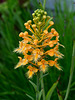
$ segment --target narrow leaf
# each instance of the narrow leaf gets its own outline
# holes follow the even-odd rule
[[[40,100],[43,92],[43,88],[39,93],[39,100]]]
[[[58,88],[57,87],[57,91],[59,100],[63,100],[63,99],[60,92]]]
[[[39,5],[42,10],[43,8],[41,1],[39,0]]]
[[[59,100],[63,100],[62,96],[58,94],[58,96]]]
[[[36,87],[36,84],[29,80],[29,81],[33,86],[36,92],[37,85]]]
[[[32,100],[34,100],[34,98],[27,94],[25,95],[27,96]]]
[[[46,99],[44,100],[50,100],[53,92],[54,92],[55,89],[58,83],[58,81],[56,81],[49,90],[46,96]]]
[[[44,77],[48,75],[49,73],[43,75],[41,75],[43,76],[39,78],[39,81]]]
[[[71,84],[71,89],[74,85],[75,87],[75,82],[74,82]]]
[[[10,92],[6,91],[8,92],[2,92],[1,91],[0,96],[10,95],[14,95],[16,93],[14,92]]]

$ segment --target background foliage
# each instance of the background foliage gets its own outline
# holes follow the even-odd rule
[[[14,70],[14,68],[18,61],[17,54],[15,53],[13,53],[14,48],[18,47],[18,42],[20,39],[18,36],[19,33],[26,30],[24,26],[24,24],[27,20],[32,19],[31,13],[38,8],[40,8],[40,6],[37,0],[7,0],[5,1],[0,3],[0,100],[22,100],[30,100],[26,95],[26,94],[30,94],[33,97],[35,97],[35,92],[29,81],[25,75],[26,69],[27,68],[22,67],[16,70]],[[74,3],[72,3],[72,11],[69,11],[68,8],[69,7],[67,4],[66,0],[62,0],[64,1],[63,6],[63,11],[61,5],[61,0],[55,0],[55,4],[54,6],[55,10],[53,11],[50,9],[46,9],[46,10],[51,17],[53,16],[53,21],[54,19],[55,24],[53,27],[59,32],[60,36],[60,43],[62,43],[65,47],[65,49],[61,48],[60,47],[61,52],[65,55],[63,59],[61,60],[60,61],[60,65],[62,66],[63,70],[64,71],[59,71],[55,68],[54,67],[50,68],[48,72],[49,72],[48,77],[47,75],[44,79],[46,93],[52,85],[58,78],[60,75],[60,80],[56,90],[53,94],[52,99],[50,100],[58,100],[58,93],[59,95],[59,92],[64,99],[65,95],[69,79],[71,63],[72,56],[73,40],[75,40],[75,12],[73,7]],[[72,80],[72,82],[69,95],[68,100],[75,100],[75,72],[74,72]],[[36,74],[31,80],[35,82],[36,84]],[[33,3],[33,7],[32,5]],[[75,67],[75,64],[74,65]]]

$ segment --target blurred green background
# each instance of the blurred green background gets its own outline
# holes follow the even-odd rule
[[[18,47],[18,44],[20,39],[18,35],[21,31],[25,31],[26,30],[24,26],[24,24],[27,20],[32,19],[32,17],[31,15],[33,11],[40,7],[39,2],[38,4],[37,0],[0,0],[0,100],[31,100],[25,95],[27,94],[29,94],[33,97],[35,97],[35,92],[32,86],[29,82],[29,81],[25,75],[26,71],[27,71],[26,68],[23,68],[21,67],[15,70],[14,68],[18,61],[18,57],[17,59],[18,54],[14,53],[13,52],[14,48]],[[51,17],[53,17],[53,18],[55,25],[53,26],[58,32],[60,36],[60,43],[61,43],[65,46],[65,50],[64,48],[60,48],[61,52],[65,55],[63,59],[60,60],[60,65],[62,66],[63,70],[64,71],[60,71],[53,67],[54,68],[49,69],[49,75],[44,78],[45,88],[46,93],[55,81],[56,82],[57,79],[60,75],[61,77],[59,83],[56,90],[54,92],[51,100],[58,100],[58,95],[57,88],[63,98],[64,99],[66,92],[67,87],[69,79],[70,73],[71,64],[72,58],[73,40],[75,40],[75,10],[74,8],[75,4],[74,0],[52,0],[53,2],[52,8],[46,5],[46,10]],[[74,72],[70,89],[70,94],[69,92],[68,100],[75,100],[75,72]],[[36,84],[36,74],[31,80],[35,82]],[[50,5],[52,4],[51,0],[48,0],[47,3],[49,1]],[[69,6],[68,1],[72,1],[71,2]],[[71,9],[69,9],[70,7],[71,5]],[[61,2],[63,1],[63,3]],[[43,3],[43,0],[42,1]]]

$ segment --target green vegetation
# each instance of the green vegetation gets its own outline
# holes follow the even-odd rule
[[[35,91],[31,84],[25,75],[26,70],[23,66],[23,68],[15,69],[14,68],[18,61],[17,54],[15,53],[13,53],[14,48],[18,47],[18,42],[20,39],[18,35],[21,31],[25,31],[26,30],[24,26],[24,24],[27,20],[32,19],[31,14],[31,10],[34,10],[38,8],[43,8],[38,4],[37,0],[31,0],[30,2],[29,2],[25,0],[26,2],[20,4],[20,2],[18,2],[18,0],[7,0],[6,2],[0,3],[0,100],[30,100],[28,96],[26,95],[31,95],[31,97],[35,98]],[[44,78],[45,88],[46,94],[47,92],[53,84],[54,83],[57,81],[58,77],[60,77],[60,79],[58,83],[57,88],[53,93],[51,100],[59,100],[57,99],[62,100],[61,98],[63,98],[64,99],[66,94],[67,88],[69,82],[70,72],[70,68],[72,73],[73,71],[73,75],[69,93],[68,98],[67,100],[75,100],[75,75],[74,68],[72,72],[72,70],[71,66],[75,66],[75,61],[73,65],[71,64],[73,59],[74,62],[75,60],[75,56],[74,54],[72,58],[73,42],[75,39],[75,12],[73,6],[72,8],[72,12],[68,9],[69,7],[66,2],[66,0],[62,0],[64,1],[63,5],[63,9],[62,11],[61,4],[61,0],[55,0],[55,6],[54,4],[55,10],[55,14],[50,10],[52,9],[46,9],[46,10],[51,17],[55,16],[54,17],[53,19],[55,23],[54,28],[59,32],[60,36],[60,41],[65,47],[65,49],[64,49],[60,47],[61,52],[65,55],[63,59],[60,60],[60,64],[62,67],[63,71],[60,71],[54,68],[55,67],[50,68],[48,72],[49,74],[45,77]],[[33,81],[35,84],[36,82],[36,78],[35,76],[30,80]],[[36,5],[33,7],[31,7],[30,3],[31,2],[33,1],[33,5]],[[73,3],[72,6],[74,5]],[[22,0],[19,0],[20,1]],[[58,1],[60,2],[57,2]]]

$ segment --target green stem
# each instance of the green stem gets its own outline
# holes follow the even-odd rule
[[[44,0],[43,7],[44,11],[45,10],[46,0]]]
[[[75,53],[75,40],[73,46],[73,47],[72,60],[70,72],[69,82],[68,85],[66,95],[64,100],[67,100],[69,94],[71,83],[73,75],[74,69],[74,65]]]
[[[43,77],[43,72],[41,72],[40,75],[41,78],[42,76],[41,81],[41,89],[43,89],[43,100],[45,100],[45,95],[44,84],[43,79],[42,75]]]
[[[36,96],[36,100],[39,100],[39,71],[37,74],[37,85]]]

